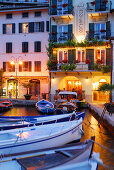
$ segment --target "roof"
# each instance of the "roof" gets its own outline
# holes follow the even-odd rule
[[[77,97],[77,93],[76,92],[66,91],[62,91],[58,93],[60,94],[59,95],[65,94],[68,95],[66,94],[76,95]]]

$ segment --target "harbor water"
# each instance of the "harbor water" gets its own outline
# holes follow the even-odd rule
[[[91,112],[87,109],[86,110],[86,114],[84,119],[83,126],[84,134],[82,136],[81,141],[86,141],[84,140],[89,139],[92,137],[90,136],[95,136],[95,140],[98,144],[95,144],[94,147],[94,151],[100,153],[100,157],[105,165],[109,165],[107,167],[99,166],[98,169],[101,170],[110,169],[114,169],[114,152],[109,151],[112,150],[114,151],[114,138],[110,135],[106,129],[101,126],[99,128],[98,123],[98,121],[92,116]],[[40,115],[39,111],[38,113],[35,107],[13,107],[12,109],[8,111],[3,113],[2,115],[7,116],[36,116]],[[106,146],[109,149],[105,149]],[[101,145],[104,146],[104,147],[99,146]],[[100,145],[98,145],[99,143]]]

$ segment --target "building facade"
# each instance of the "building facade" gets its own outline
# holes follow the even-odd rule
[[[13,99],[16,97],[16,90],[18,98],[23,98],[26,93],[26,88],[22,84],[30,82],[33,84],[29,90],[29,92],[33,98],[40,96],[41,97],[43,93],[48,94],[49,90],[49,73],[47,69],[46,65],[48,58],[46,50],[46,46],[48,46],[49,28],[48,2],[47,0],[42,0],[37,2],[25,1],[7,1],[1,2],[0,11],[0,40],[1,38],[0,45],[0,67],[3,68],[4,73],[3,88],[3,96],[9,96],[9,93],[11,93]],[[16,82],[17,79],[17,84]]]
[[[77,1],[73,0],[50,0],[50,20],[51,24],[50,33],[50,39],[53,44],[51,44],[53,53],[49,55],[54,59],[52,60],[57,60],[58,65],[57,63],[56,67],[53,67],[53,63],[50,69],[50,73],[51,81],[50,83],[52,88],[50,90],[52,95],[57,90],[74,90],[78,92],[78,97],[82,99],[84,98],[88,101],[93,102],[104,102],[109,101],[109,93],[98,92],[98,88],[102,83],[107,83],[111,84],[113,78],[114,73],[111,78],[112,58],[112,45],[113,41],[111,41],[111,37],[113,37],[114,17],[113,10],[114,2],[106,0],[97,0],[93,1],[89,0],[84,1],[78,0]],[[76,67],[77,68],[73,69],[69,66],[76,63]]]

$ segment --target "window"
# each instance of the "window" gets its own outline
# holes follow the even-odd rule
[[[36,41],[35,43],[34,41],[34,52],[41,52],[41,42],[40,41]]]
[[[94,27],[95,33],[95,38],[100,39],[105,39],[106,37],[106,24],[104,23],[95,23]]]
[[[49,21],[46,21],[46,31],[49,32]]]
[[[3,71],[6,72],[6,71],[9,72],[15,72],[15,65],[13,65],[9,62],[3,62]]]
[[[105,56],[105,50],[103,49],[98,49],[96,50],[95,51],[95,62],[97,62],[97,60],[102,60],[102,63],[100,64],[105,64],[106,61]]]
[[[22,13],[22,17],[25,18],[29,17],[28,16],[28,12],[24,13]]]
[[[38,32],[44,32],[44,22],[42,21],[43,22],[38,22],[34,23],[34,28],[35,30],[33,31]]]
[[[36,11],[35,13],[35,17],[40,17],[41,15],[41,11]]]
[[[22,52],[28,52],[28,42],[22,42]]]
[[[12,17],[12,14],[6,14],[6,18],[9,19],[13,18]]]
[[[15,23],[11,24],[3,24],[3,34],[10,34],[15,33]]]
[[[32,70],[32,62],[30,61],[24,61],[22,65],[19,65],[19,72],[31,72]]]
[[[59,63],[63,63],[61,62],[66,63],[68,62],[68,51],[66,50],[62,50],[64,51],[59,51]]]
[[[22,33],[28,33],[28,23],[23,23],[22,26]]]
[[[63,26],[58,26],[58,30],[57,33],[58,31],[57,37],[58,35],[57,39],[58,37],[58,41],[64,41],[68,40],[68,25],[61,25]]]
[[[10,42],[8,43],[6,43],[6,53],[12,53],[12,43]]]
[[[78,60],[79,64],[81,62],[85,62],[85,50],[78,50],[80,49],[77,50],[76,60]]]
[[[34,64],[34,71],[36,72],[40,72],[41,70],[41,61],[35,61]]]

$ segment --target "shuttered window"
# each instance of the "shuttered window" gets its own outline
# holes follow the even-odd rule
[[[28,12],[24,12],[26,13],[22,13],[22,16],[23,18],[27,18],[28,16]]]
[[[41,11],[36,11],[35,13],[35,17],[40,17],[41,15]]]
[[[35,43],[34,41],[34,52],[41,52],[41,42],[40,41],[36,41]]]
[[[36,72],[40,72],[41,70],[41,61],[35,61],[34,64],[34,71]]]
[[[6,19],[11,19],[12,18],[12,14],[6,14]]]
[[[6,53],[12,53],[12,44],[13,43],[10,42],[6,43]]]
[[[15,23],[11,23],[13,24],[3,24],[3,34],[10,34],[15,33]]]
[[[46,21],[46,31],[49,32],[49,21]]]
[[[28,52],[28,42],[22,42],[22,50],[23,54],[24,52]]]
[[[34,23],[34,31],[37,32],[44,32],[44,21],[40,22],[38,22]]]
[[[24,61],[22,65],[19,65],[19,72],[31,72],[32,70],[32,62],[30,61]]]

